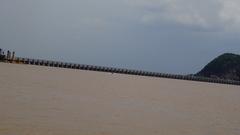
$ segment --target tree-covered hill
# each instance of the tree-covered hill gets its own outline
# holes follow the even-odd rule
[[[200,72],[195,75],[197,76],[201,76],[215,78],[227,79],[231,80],[235,80],[240,81],[240,55],[233,54],[229,53],[226,53],[216,58],[204,67]]]

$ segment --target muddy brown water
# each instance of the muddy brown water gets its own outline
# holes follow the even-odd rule
[[[198,82],[157,78],[106,73],[47,67],[0,63],[0,135],[160,135],[177,135],[181,134],[188,135],[236,135],[240,134],[240,87],[236,86]]]

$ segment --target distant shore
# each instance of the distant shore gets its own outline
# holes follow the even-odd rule
[[[192,81],[196,81],[212,83],[228,84],[233,85],[240,85],[240,81],[229,80],[219,79],[210,78],[197,76],[191,75],[179,75],[162,73],[145,71],[141,70],[126,69],[122,68],[108,67],[98,66],[81,64],[71,63],[55,61],[46,60],[34,59],[25,58],[17,57],[10,57],[9,55],[9,59],[6,59],[2,61],[4,62],[22,64],[26,64],[42,66],[48,66],[53,67],[66,68],[82,70],[88,70],[93,71],[106,72],[123,74],[134,75],[143,76],[156,77],[173,79],[186,80]]]

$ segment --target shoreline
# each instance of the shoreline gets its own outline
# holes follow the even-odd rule
[[[202,82],[215,83],[233,85],[240,85],[240,81],[229,80],[217,79],[202,77],[200,77],[192,75],[183,75],[167,74],[163,73],[146,71],[140,70],[129,69],[121,68],[109,67],[90,65],[80,64],[63,62],[46,60],[33,59],[17,57],[16,58],[7,60],[7,59],[2,62],[21,64],[25,64],[41,66],[56,67],[61,68],[65,68],[81,70],[96,71],[101,72],[105,72],[122,74],[135,75],[140,76],[144,76],[162,78],[175,79],[180,80],[184,80]]]

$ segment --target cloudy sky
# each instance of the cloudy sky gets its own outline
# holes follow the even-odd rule
[[[0,47],[6,49],[15,50],[18,56],[49,59],[87,64],[129,68],[171,73],[187,74],[197,72],[213,58],[225,52],[240,53],[240,0],[0,0]]]

